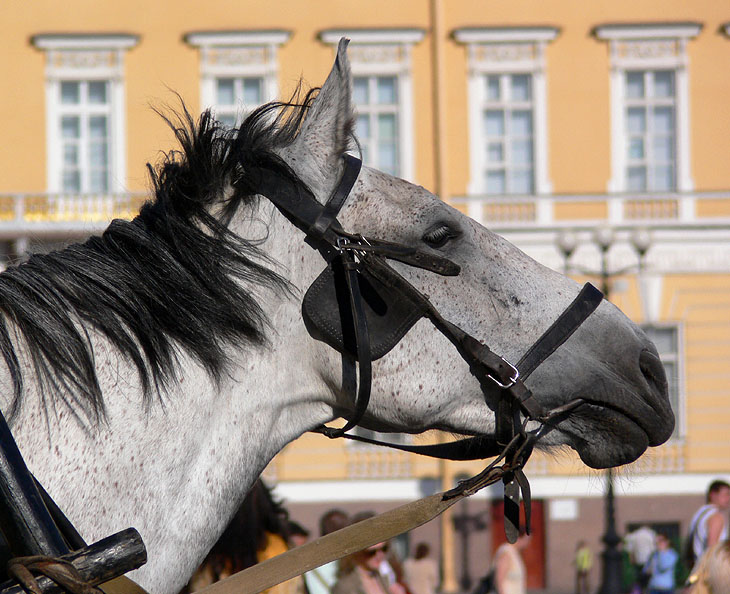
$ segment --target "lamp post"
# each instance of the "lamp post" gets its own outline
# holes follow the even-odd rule
[[[473,514],[469,514],[468,501],[469,498],[465,498],[461,504],[461,513],[453,516],[454,527],[456,531],[460,533],[462,550],[462,569],[460,579],[461,592],[471,591],[472,581],[470,570],[469,553],[469,540],[471,532],[485,530],[487,526],[485,519],[486,510]]]
[[[605,518],[605,530],[602,540],[605,546],[602,556],[602,577],[599,594],[620,594],[621,590],[622,564],[621,555],[618,549],[621,539],[616,529],[613,472],[611,468],[606,470]],[[600,270],[593,272],[579,270],[583,273],[600,278],[600,289],[608,301],[610,295],[612,277],[625,273],[628,269],[610,271],[608,265],[608,252],[616,241],[614,229],[607,225],[601,225],[594,230],[591,240],[600,250]],[[644,258],[651,244],[651,235],[647,228],[635,228],[628,239],[638,257],[638,271],[642,271]],[[578,245],[578,237],[573,230],[565,230],[557,237],[557,245],[564,259],[564,268],[566,275],[570,270],[570,260]]]

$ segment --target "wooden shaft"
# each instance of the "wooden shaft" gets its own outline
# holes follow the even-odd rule
[[[147,559],[146,549],[138,532],[133,528],[128,528],[84,548],[60,557],[70,562],[88,583],[95,586],[113,579],[144,564]],[[38,584],[43,594],[61,594],[65,591],[46,576],[37,577]],[[20,585],[16,584],[2,590],[0,594],[25,594],[24,590]]]
[[[58,556],[68,553],[69,550],[45,505],[33,479],[25,463],[4,417],[0,413],[0,528],[13,554],[17,556],[38,555]]]

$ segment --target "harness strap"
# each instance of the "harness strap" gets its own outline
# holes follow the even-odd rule
[[[357,358],[359,366],[359,383],[355,400],[355,409],[343,428],[336,429],[324,426],[322,433],[331,438],[341,437],[348,431],[357,425],[366,411],[370,398],[372,378],[372,366],[369,333],[360,292],[357,270],[357,265],[351,252],[343,252],[341,259],[343,265],[349,297],[357,348]],[[343,359],[348,364],[354,367],[355,363],[343,355]]]
[[[537,366],[550,356],[600,304],[603,297],[602,293],[588,282],[561,316],[552,324],[525,354],[517,366],[519,370],[519,380],[509,390],[513,397],[527,413],[528,417],[545,423],[566,413],[574,407],[573,403],[548,412],[543,409],[523,382]],[[503,423],[500,428],[504,433],[493,435],[481,435],[442,444],[426,445],[410,445],[385,442],[351,434],[341,435],[351,440],[441,459],[460,460],[484,459],[497,456],[511,438],[510,432],[516,421],[510,417],[510,423]],[[438,328],[456,344],[457,348],[466,350],[466,361],[477,360],[483,364],[484,369],[492,368],[493,372],[503,380],[508,382],[513,369],[507,362],[453,324],[443,319],[419,291],[415,298],[428,302]],[[322,427],[312,431],[328,435]],[[402,276],[402,281],[416,291]],[[510,403],[503,398],[500,402]],[[515,412],[510,407],[510,414]]]
[[[361,160],[349,154],[343,154],[344,171],[339,183],[328,200],[324,205],[314,222],[307,231],[307,235],[318,239],[322,239],[327,231],[336,220],[336,217],[344,204],[352,189],[359,175],[362,164]]]
[[[517,364],[520,374],[523,380],[527,377],[548,357],[564,343],[591,314],[603,300],[603,293],[590,283],[586,283],[577,297],[573,301],[523,356]]]

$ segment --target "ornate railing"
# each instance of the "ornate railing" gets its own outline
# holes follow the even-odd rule
[[[23,235],[27,233],[49,233],[81,231],[86,232],[99,228],[103,228],[114,218],[132,219],[149,195],[140,193],[101,194],[15,193],[13,194],[0,194],[0,233],[6,238]]]
[[[616,194],[578,194],[467,196],[453,197],[449,203],[479,222],[497,230],[561,227],[568,226],[578,227],[595,225],[599,222],[606,222],[615,226],[634,226],[650,224],[654,226],[691,225],[699,226],[730,223],[730,190],[706,192],[680,192],[637,194],[628,193]]]

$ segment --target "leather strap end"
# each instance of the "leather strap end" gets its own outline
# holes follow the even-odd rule
[[[519,517],[520,507],[519,503],[520,497],[519,485],[516,481],[513,473],[508,473],[503,477],[504,489],[504,523],[505,535],[508,541],[512,544],[516,542],[519,536]]]

